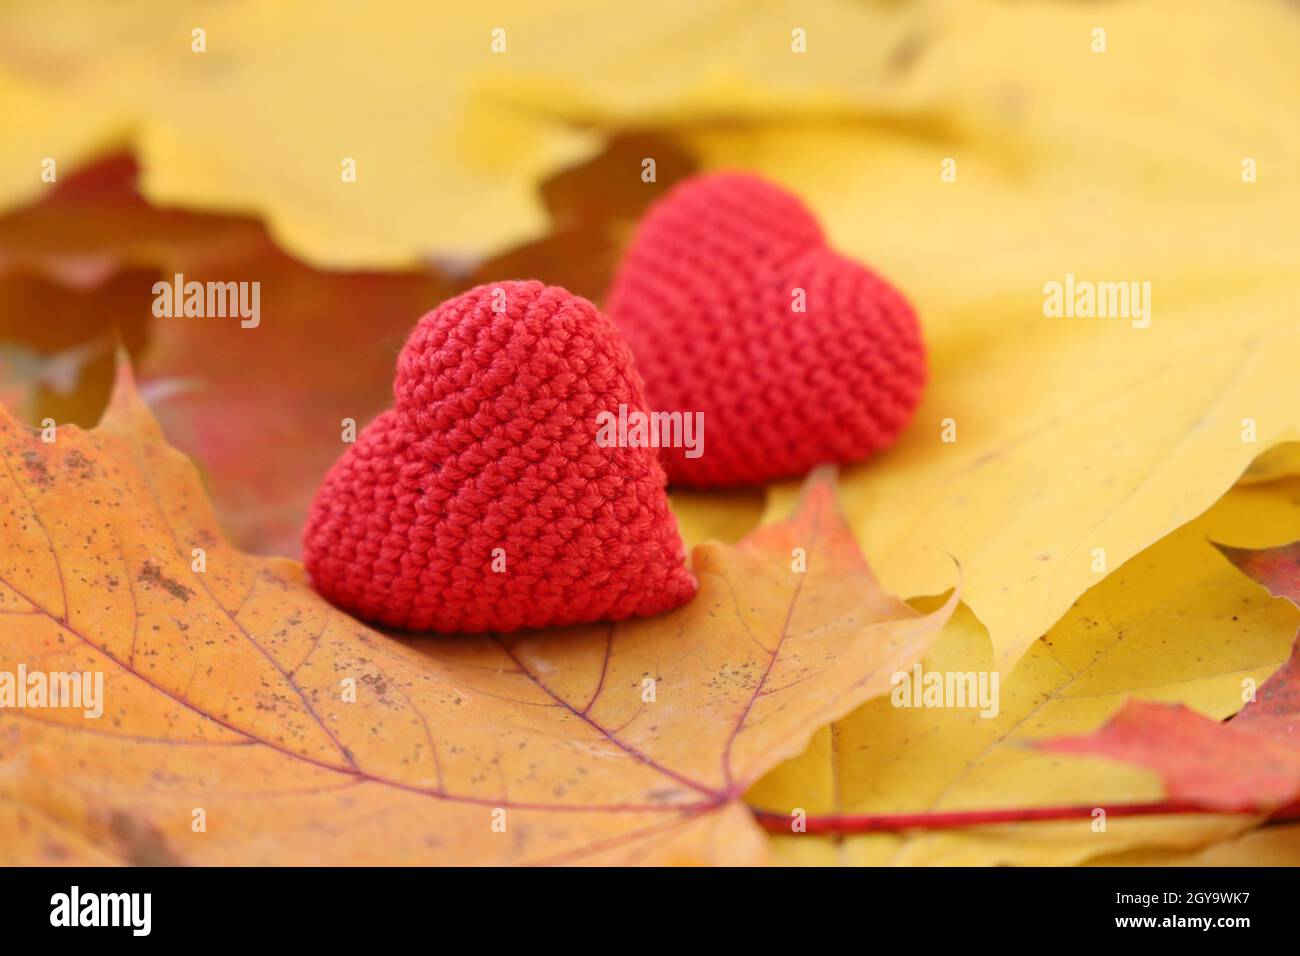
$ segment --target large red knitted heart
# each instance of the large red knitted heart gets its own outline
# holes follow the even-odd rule
[[[585,299],[532,280],[481,286],[442,304],[421,319],[399,354],[392,409],[378,415],[328,473],[313,505],[304,535],[305,563],[315,587],[328,599],[363,618],[406,629],[472,633],[579,623],[658,613],[689,601],[696,588],[664,489],[666,477],[652,447],[602,447],[597,444],[597,417],[601,411],[645,410],[642,382],[613,323]]]
[[[707,487],[760,482],[805,473],[818,463],[862,460],[893,442],[914,413],[926,379],[924,350],[915,314],[903,297],[875,273],[829,249],[819,224],[798,198],[751,174],[723,173],[692,178],[678,185],[646,213],[609,293],[606,309],[630,343],[653,411],[702,412],[706,441],[693,458],[682,448],[665,449],[664,460],[670,482]]]

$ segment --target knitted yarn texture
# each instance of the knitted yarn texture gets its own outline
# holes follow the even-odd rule
[[[329,471],[311,509],[304,535],[304,561],[319,593],[362,618],[399,628],[465,633],[563,625],[662,613],[691,599],[696,587],[664,488],[666,478],[654,447],[597,447],[597,414],[620,407],[645,411],[643,383],[614,324],[585,299],[535,281],[513,281],[481,286],[445,302],[421,318],[399,354],[392,407],[369,424]]]
[[[607,311],[630,344],[653,411],[703,413],[706,438],[702,456],[689,458],[680,447],[663,450],[669,482],[705,487],[756,483],[804,474],[820,463],[860,461],[892,443],[911,419],[926,381],[925,353],[915,312],[901,294],[869,269],[830,250],[818,222],[798,198],[759,177],[733,172],[694,177],[678,185],[646,212],[607,297]]]

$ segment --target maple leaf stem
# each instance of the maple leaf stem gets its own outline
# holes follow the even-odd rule
[[[805,829],[797,833],[792,830],[793,817],[789,814],[751,808],[759,824],[769,833],[801,835],[847,835],[915,829],[942,830],[989,825],[1091,818],[1099,805],[1084,805],[1010,808],[916,813],[806,816],[803,821]],[[1260,814],[1265,811],[1249,808],[1228,810],[1211,808],[1191,801],[1170,801],[1118,804],[1101,807],[1108,817],[1144,816],[1183,814]],[[1300,800],[1267,816],[1270,822],[1300,818]]]

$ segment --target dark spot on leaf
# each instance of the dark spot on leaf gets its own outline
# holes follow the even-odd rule
[[[175,580],[164,575],[159,567],[151,561],[146,562],[138,577],[139,582],[149,585],[155,585],[162,588],[183,602],[187,602],[193,594],[193,590]]]

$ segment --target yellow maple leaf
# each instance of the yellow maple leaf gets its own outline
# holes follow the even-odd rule
[[[1244,5],[1232,31],[1223,31],[1218,5],[1159,1],[1095,9],[1074,4],[955,4],[915,69],[948,77],[944,123],[920,113],[900,123],[701,130],[689,138],[705,165],[755,168],[796,190],[819,212],[834,243],[893,278],[917,304],[931,356],[931,382],[913,425],[895,449],[845,474],[845,509],[887,588],[906,597],[941,593],[951,581],[951,554],[962,564],[966,602],[991,633],[997,665],[1005,674],[1086,588],[1218,500],[1262,450],[1300,437],[1300,382],[1290,365],[1300,346],[1296,285],[1300,275],[1300,180],[1281,171],[1300,167],[1300,140],[1294,124],[1279,123],[1300,96],[1300,17],[1282,4]],[[1137,283],[1129,315],[1093,319],[1049,315],[1047,285],[1086,282]],[[1149,314],[1135,314],[1144,282],[1151,291]],[[1093,53],[1093,30],[1106,32],[1106,51]],[[1247,182],[1248,158],[1259,175]]]
[[[154,2],[121,11],[88,1],[55,19],[44,2],[10,4],[1,29],[0,94],[0,209],[34,197],[42,187],[42,158],[53,158],[65,172],[115,146],[133,150],[144,168],[143,191],[153,203],[261,215],[281,245],[311,265],[339,268],[408,268],[437,255],[461,263],[540,236],[550,224],[536,187],[543,178],[594,154],[606,139],[604,126],[647,127],[665,120],[687,125],[703,118],[742,120],[772,115],[873,114],[925,99],[901,87],[895,62],[915,32],[911,10],[887,15],[841,0],[814,11],[793,0],[770,4],[670,2],[632,8],[589,0],[567,0],[540,5],[520,0],[492,5],[370,5],[363,12],[345,0]],[[795,30],[811,31],[807,55],[794,52]],[[642,187],[640,164],[627,168],[628,187]]]
[[[751,803],[786,813],[796,804],[811,814],[890,814],[1070,806],[1097,807],[1160,801],[1164,793],[1156,775],[1106,760],[1065,758],[1025,746],[1028,740],[1096,730],[1132,696],[1185,704],[1220,720],[1242,707],[1244,680],[1260,683],[1288,657],[1300,614],[1289,602],[1272,599],[1220,556],[1207,539],[1229,539],[1250,547],[1300,538],[1300,479],[1235,488],[1202,517],[1150,547],[1083,596],[999,685],[995,713],[984,717],[980,707],[901,708],[888,698],[877,699],[816,736],[810,751],[766,777],[750,795]],[[1193,849],[1234,834],[1256,823],[1253,817],[1206,815],[1107,819],[1105,831],[1095,832],[1091,816],[1060,823],[1027,823],[940,832],[830,838],[794,836],[781,840],[790,858],[809,862],[1063,865],[1144,847]],[[989,674],[994,662],[987,632],[964,607],[956,613],[922,665],[922,672]]]
[[[1141,849],[1089,861],[1088,865],[1109,866],[1262,867],[1300,866],[1300,824],[1279,824],[1252,830],[1211,846],[1189,850]]]

